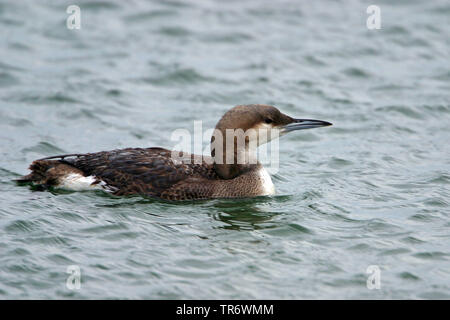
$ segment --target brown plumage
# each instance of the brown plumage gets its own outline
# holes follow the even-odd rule
[[[59,187],[64,186],[68,177],[86,177],[92,187],[98,186],[116,195],[130,195],[135,194],[169,200],[186,200],[220,198],[250,197],[267,194],[265,182],[260,173],[262,166],[258,163],[254,164],[250,163],[238,164],[235,156],[235,162],[231,164],[222,164],[214,158],[214,149],[212,153],[212,158],[198,155],[183,155],[183,161],[173,159],[171,150],[159,148],[127,148],[123,149],[84,154],[73,154],[50,157],[34,161],[30,167],[31,173],[17,180],[19,182],[33,183],[45,187],[52,186]],[[247,106],[237,106],[226,113],[215,128],[220,130],[241,128],[245,130],[249,128],[254,128],[263,123],[275,128],[286,128],[290,124],[302,122],[282,114],[274,107],[262,105],[251,105]],[[322,121],[322,126],[330,124]]]

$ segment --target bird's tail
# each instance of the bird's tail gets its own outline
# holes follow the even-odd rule
[[[80,173],[79,170],[73,167],[58,160],[35,160],[30,166],[31,173],[27,175],[21,177],[15,180],[16,182],[21,183],[31,183],[39,185],[52,186],[56,185],[60,182],[61,178],[67,176],[68,173]]]

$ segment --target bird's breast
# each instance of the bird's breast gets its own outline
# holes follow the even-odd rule
[[[267,171],[264,167],[261,167],[258,172],[259,179],[261,186],[262,191],[262,195],[271,195],[275,194],[275,188],[269,173]]]

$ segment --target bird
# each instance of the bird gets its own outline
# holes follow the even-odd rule
[[[211,139],[211,156],[189,154],[157,147],[143,148],[128,148],[90,153],[76,153],[51,156],[33,161],[29,168],[32,172],[16,180],[20,184],[32,184],[42,189],[57,188],[74,191],[95,190],[103,190],[117,196],[136,195],[170,201],[186,201],[222,198],[247,198],[261,196],[269,196],[275,194],[275,189],[269,173],[256,159],[256,148],[261,145],[290,132],[305,129],[332,126],[330,122],[319,120],[293,118],[281,112],[274,106],[261,104],[237,105],[227,111],[218,122]]]

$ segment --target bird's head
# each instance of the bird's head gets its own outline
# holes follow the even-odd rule
[[[211,140],[211,154],[215,161],[216,171],[224,178],[231,178],[237,175],[237,168],[233,169],[236,164],[247,166],[252,159],[251,155],[255,153],[256,147],[266,143],[273,139],[293,131],[333,125],[329,122],[320,120],[306,119],[299,119],[293,118],[279,111],[276,107],[267,105],[257,104],[250,105],[240,105],[231,109],[224,114],[217,124],[215,132]],[[230,153],[228,147],[232,147],[234,152]],[[239,160],[241,154],[242,156],[241,164]]]

